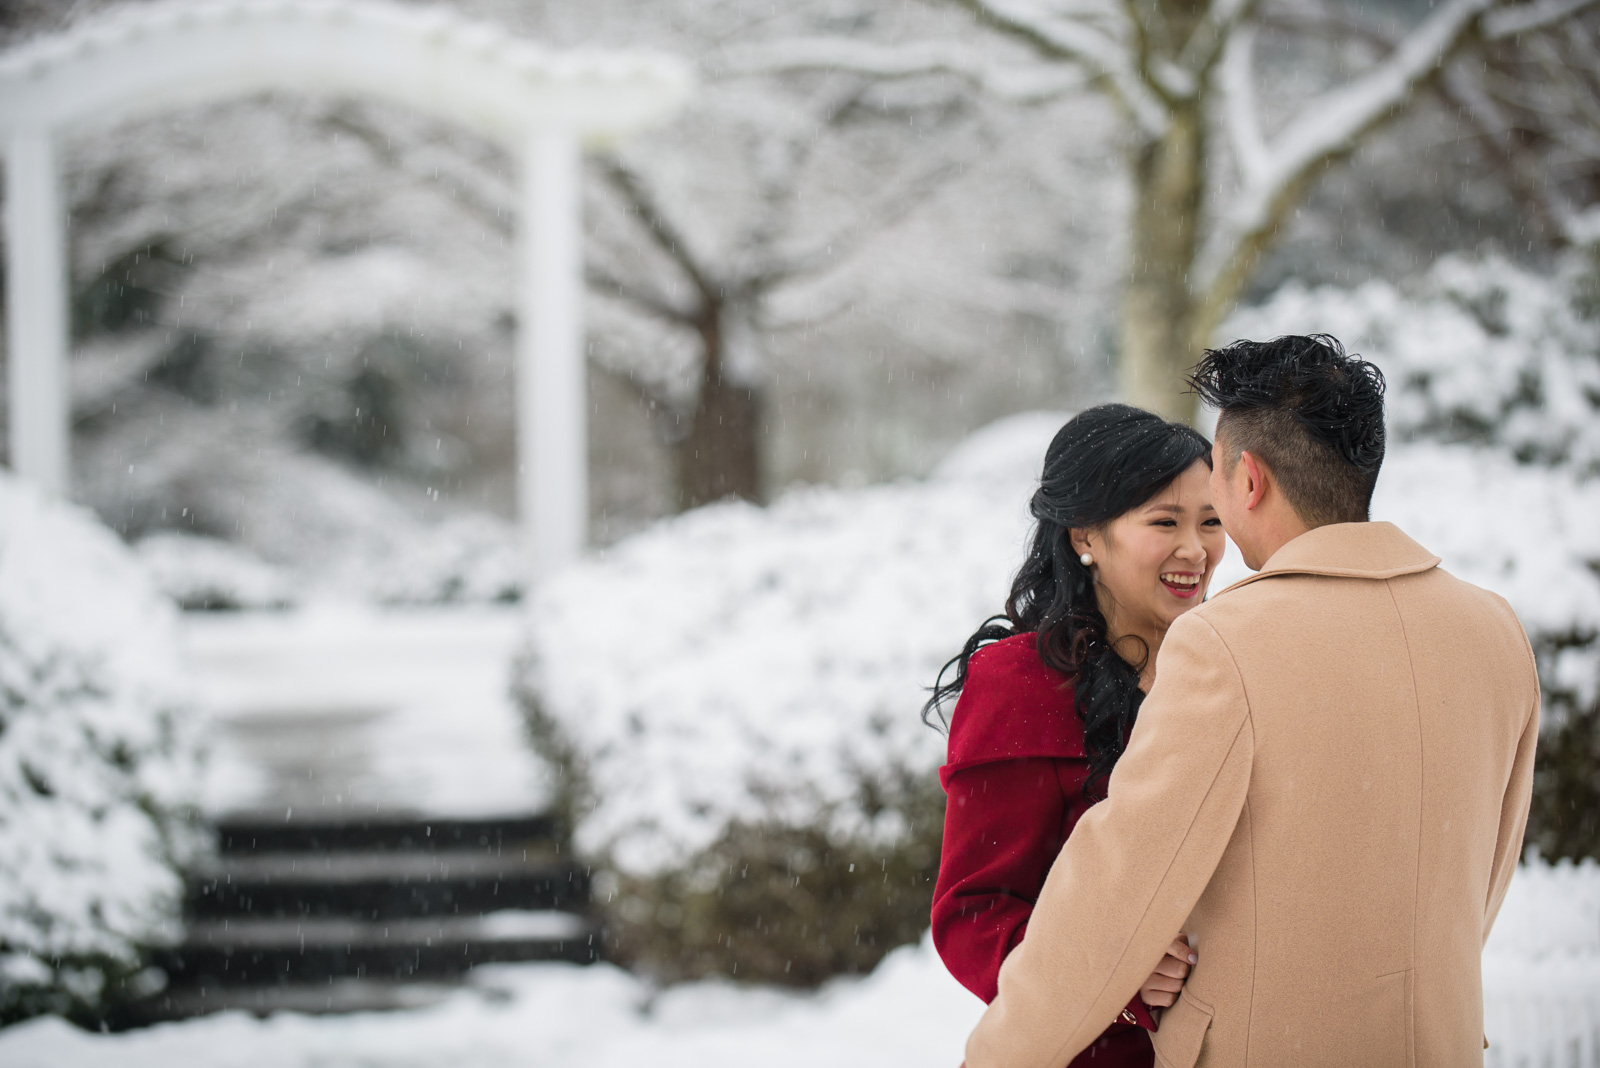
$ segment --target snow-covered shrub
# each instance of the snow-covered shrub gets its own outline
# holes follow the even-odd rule
[[[431,524],[419,524],[391,540],[384,555],[365,559],[350,558],[344,563],[343,577],[350,587],[376,603],[394,605],[412,605],[508,603],[521,600],[528,574],[526,549],[515,525],[483,513],[462,513]]]
[[[198,783],[198,738],[177,684],[172,610],[118,539],[81,510],[44,501],[32,488],[0,473],[0,1023],[48,1011],[92,1018],[108,1001],[147,992],[162,980],[140,968],[140,949],[176,936],[183,884],[177,870],[199,847],[192,806]]]
[[[1375,279],[1351,289],[1288,282],[1261,306],[1240,310],[1222,330],[1225,337],[1267,337],[1285,333],[1328,332],[1383,369],[1388,380],[1387,417],[1391,434],[1397,438],[1499,446],[1523,462],[1572,466],[1587,474],[1600,473],[1600,303],[1595,292],[1597,263],[1574,255],[1547,277],[1501,259],[1446,258],[1406,287]]]
[[[141,539],[134,549],[160,590],[186,611],[272,610],[289,607],[298,599],[286,574],[241,547],[213,538],[163,531]]]
[[[834,972],[860,970],[925,928],[944,802],[935,774],[944,754],[943,737],[920,722],[919,709],[940,666],[1000,603],[1023,546],[1031,481],[1061,414],[1021,416],[979,435],[931,480],[850,491],[812,488],[792,493],[765,509],[738,502],[710,506],[665,522],[546,582],[533,598],[522,688],[537,738],[569,771],[577,848],[611,866],[621,896],[612,906],[613,945],[626,957],[671,975],[711,971],[790,982],[814,982]]]
[[[1229,337],[1266,337],[1284,333],[1329,332],[1382,368],[1389,382],[1388,414],[1392,441],[1374,504],[1375,517],[1393,519],[1443,558],[1452,572],[1507,596],[1527,630],[1537,655],[1545,698],[1545,727],[1528,840],[1548,858],[1600,856],[1600,786],[1593,773],[1600,760],[1600,305],[1596,262],[1574,255],[1545,277],[1499,259],[1446,259],[1405,288],[1374,280],[1350,290],[1288,283],[1263,305],[1239,311],[1223,331]]]

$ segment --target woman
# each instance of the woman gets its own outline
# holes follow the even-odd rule
[[[948,727],[948,761],[940,774],[948,799],[941,863],[932,912],[934,942],[951,973],[981,999],[994,1000],[1001,961],[1021,939],[1050,865],[1080,816],[1099,798],[1134,724],[1165,631],[1178,616],[1200,602],[1224,550],[1224,536],[1209,494],[1210,444],[1200,433],[1136,408],[1112,404],[1086,410],[1060,429],[1047,451],[1041,484],[1030,505],[1037,524],[1028,555],[1014,581],[1004,614],[987,620],[942,671],[923,715],[926,720],[959,694]],[[1148,1032],[1156,1027],[1150,1008],[1171,1005],[1194,958],[1180,937],[1120,1018],[1071,1065],[1149,1067],[1154,1059]]]

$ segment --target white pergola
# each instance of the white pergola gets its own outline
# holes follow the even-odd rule
[[[5,158],[10,451],[13,468],[51,494],[66,495],[69,473],[67,222],[56,158],[59,137],[154,112],[268,90],[347,95],[385,99],[462,125],[503,144],[520,160],[520,209],[516,239],[518,506],[537,575],[545,573],[581,552],[587,531],[587,430],[582,315],[580,160],[583,145],[612,139],[670,114],[687,95],[691,80],[686,66],[665,56],[551,51],[448,11],[358,0],[172,0],[131,7],[0,55],[0,142]]]

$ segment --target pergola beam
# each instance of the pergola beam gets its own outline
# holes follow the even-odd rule
[[[52,496],[65,496],[69,475],[69,410],[66,375],[69,315],[67,290],[66,227],[53,139],[47,131],[13,130],[6,141],[6,270],[8,342],[8,405],[11,467]]]

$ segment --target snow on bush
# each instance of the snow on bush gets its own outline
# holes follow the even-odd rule
[[[0,1022],[46,1011],[92,1015],[102,999],[139,991],[151,981],[139,973],[139,948],[175,937],[182,889],[176,865],[193,854],[198,840],[190,819],[198,778],[197,740],[177,686],[172,610],[117,538],[80,510],[45,501],[30,487],[0,473]]]
[[[163,530],[139,540],[134,549],[160,590],[185,610],[269,610],[289,607],[298,599],[287,575],[243,548],[217,539]]]
[[[793,492],[766,509],[743,503],[715,504],[662,523],[549,580],[532,599],[525,688],[581,765],[590,795],[575,832],[580,850],[607,856],[624,871],[646,874],[668,869],[710,845],[732,820],[760,815],[803,824],[828,811],[838,831],[891,841],[900,829],[894,813],[868,814],[859,801],[861,785],[908,768],[928,774],[942,762],[943,740],[918,718],[926,687],[977,623],[1001,605],[1026,532],[1030,473],[1064,416],[1033,414],[983,432],[933,479],[850,490],[811,488]]]
[[[1495,257],[1479,261],[1448,257],[1405,288],[1374,279],[1352,289],[1287,283],[1261,306],[1241,310],[1223,327],[1223,336],[1262,338],[1288,333],[1328,332],[1384,370],[1389,382],[1387,416],[1392,435],[1405,440],[1425,439],[1495,445],[1522,461],[1572,466],[1589,475],[1600,471],[1600,292],[1596,292],[1598,264],[1574,255],[1547,278]]]

